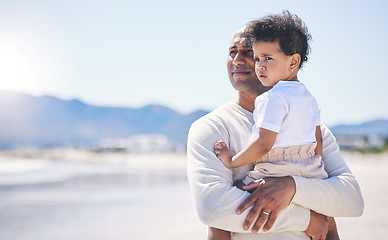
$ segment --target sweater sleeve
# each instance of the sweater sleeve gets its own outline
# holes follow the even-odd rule
[[[296,193],[292,202],[327,216],[338,217],[356,217],[362,215],[364,204],[359,185],[348,167],[339,150],[339,148],[333,135],[326,126],[321,126],[323,139],[323,158],[325,169],[330,177],[326,179],[310,179],[301,177],[293,176],[296,184]]]
[[[235,213],[238,205],[250,194],[233,186],[233,172],[224,166],[220,160],[218,160],[213,152],[214,144],[219,140],[229,141],[228,133],[223,124],[216,123],[212,120],[206,119],[206,121],[202,119],[193,123],[189,132],[187,151],[187,164],[188,178],[194,201],[200,220],[206,225],[234,232],[243,233],[251,233],[243,230],[243,222],[250,209],[246,210],[241,216]],[[310,218],[310,211],[307,209],[295,204],[289,204],[291,205],[280,213],[270,232],[296,231],[303,231],[307,228]],[[242,166],[247,168],[245,172],[249,171],[248,166]]]

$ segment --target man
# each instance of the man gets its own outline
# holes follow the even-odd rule
[[[188,178],[198,213],[201,220],[206,225],[232,232],[232,239],[310,239],[309,235],[316,239],[324,239],[327,228],[327,224],[322,225],[325,219],[315,212],[328,216],[337,217],[360,216],[363,210],[363,201],[359,187],[341,155],[338,147],[333,136],[326,127],[322,125],[323,147],[323,159],[329,178],[324,180],[320,179],[308,179],[300,177],[269,178],[253,186],[257,188],[251,194],[233,186],[234,181],[243,179],[248,171],[252,169],[253,164],[234,169],[227,169],[213,152],[215,143],[221,139],[228,144],[230,149],[237,153],[247,146],[251,138],[251,130],[254,123],[252,113],[256,96],[268,90],[262,86],[254,71],[254,63],[252,49],[247,44],[244,34],[244,27],[234,35],[229,51],[227,66],[230,81],[232,85],[238,92],[238,97],[236,101],[229,102],[193,123],[189,133],[187,154],[188,162]]]

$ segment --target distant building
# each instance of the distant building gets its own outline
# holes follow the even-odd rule
[[[355,150],[364,148],[365,144],[365,140],[363,137],[357,136],[339,136],[335,139],[337,139],[337,142],[341,149],[348,150]]]
[[[133,152],[166,152],[171,151],[171,144],[166,135],[162,134],[136,134],[138,135],[133,135],[128,138],[128,151]]]
[[[101,139],[98,144],[98,148],[101,150],[126,150],[128,147],[128,139],[126,138],[104,138],[106,139]]]
[[[383,137],[376,135],[371,135],[366,137],[362,136],[336,136],[337,142],[340,147],[345,150],[353,150],[372,149],[378,149],[382,147],[383,147],[385,142]]]
[[[181,144],[170,141],[166,135],[162,134],[136,134],[132,135],[128,138],[107,139],[103,139],[98,143],[98,148],[102,150],[120,150],[137,153],[167,152],[182,152],[185,148]]]
[[[371,147],[375,148],[379,148],[383,147],[385,143],[385,139],[383,137],[376,135],[369,135],[368,138],[368,143]]]

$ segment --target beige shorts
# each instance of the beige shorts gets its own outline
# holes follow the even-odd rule
[[[270,151],[255,163],[256,164],[254,170],[248,172],[246,178],[242,181],[246,185],[255,180],[258,180],[265,177],[301,176],[308,178],[328,178],[327,172],[324,169],[324,165],[321,156],[315,154],[316,143],[309,145],[295,146],[280,148],[275,148]]]

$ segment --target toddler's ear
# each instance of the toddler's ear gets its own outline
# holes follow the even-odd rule
[[[301,62],[301,56],[297,53],[293,54],[291,57],[290,70],[292,71],[299,68],[299,66]]]

